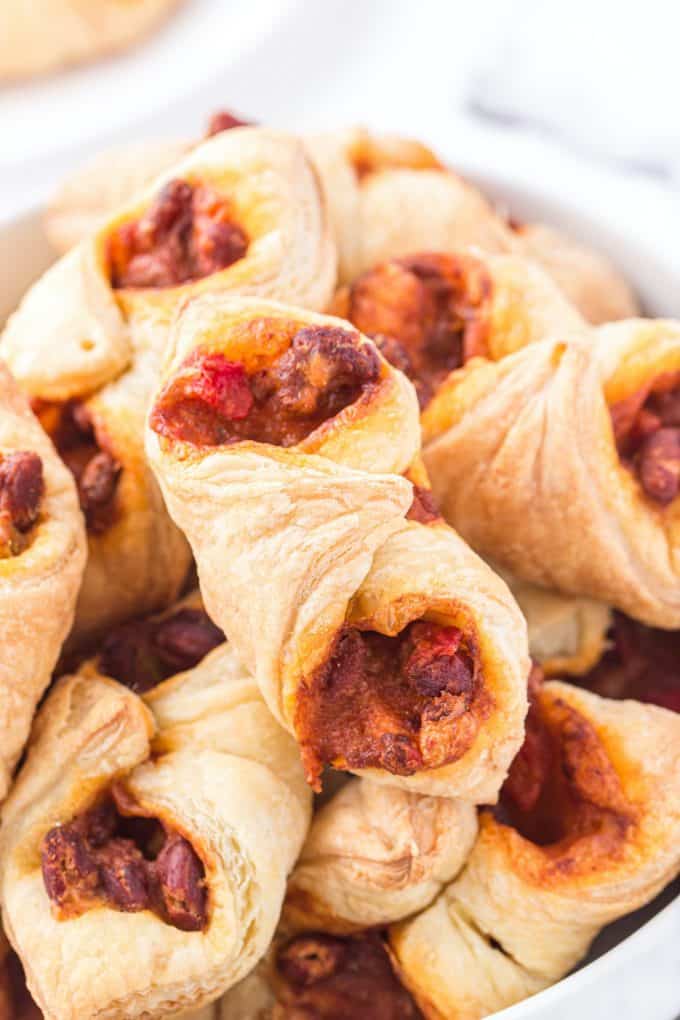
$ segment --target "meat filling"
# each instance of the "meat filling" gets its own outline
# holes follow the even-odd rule
[[[500,820],[516,829],[524,838],[544,848],[549,855],[560,858],[560,866],[565,869],[569,862],[615,853],[632,822],[632,810],[625,796],[617,773],[593,725],[575,709],[560,699],[549,700],[538,689],[531,699],[524,744],[515,758],[501,792],[497,813]],[[579,854],[570,853],[577,843]]]
[[[492,281],[481,263],[474,258],[432,253],[412,256],[389,261],[362,275],[353,285],[349,294],[347,317],[364,333],[374,339],[385,358],[411,378],[417,390],[421,408],[426,406],[449,373],[458,368],[474,355],[485,355],[488,311],[492,290]]]
[[[108,258],[113,288],[158,288],[175,286],[205,277],[226,268],[243,257],[248,250],[249,239],[242,227],[234,221],[234,210],[230,202],[205,185],[193,185],[181,179],[173,179],[166,183],[155,200],[140,219],[123,225],[111,235],[108,245]]]
[[[314,1020],[422,1020],[422,1014],[409,993],[398,980],[382,939],[376,931],[349,938],[338,938],[323,934],[305,934],[292,939],[278,953],[276,964],[276,988],[278,1003],[273,1016]]]
[[[323,765],[353,769],[375,767],[405,777],[422,769],[438,767],[458,759],[468,750],[488,709],[477,654],[459,629],[417,620],[393,638],[345,625],[338,636],[328,660],[319,672],[303,685],[298,701],[296,727],[308,780],[318,791]]]
[[[358,343],[355,334],[337,327],[312,326],[296,329],[285,353],[263,370],[248,375],[241,364],[227,360],[223,355],[198,349],[189,356],[175,377],[163,390],[152,411],[150,425],[159,434],[198,445],[213,446],[249,440],[287,447],[297,444],[322,424],[356,401],[380,378],[380,362],[372,346]]]
[[[648,498],[661,506],[669,505],[680,492],[680,371],[661,375],[629,397],[612,405],[610,410],[618,452],[624,464],[635,474]]]
[[[74,476],[78,491],[80,505],[85,517],[88,533],[95,535],[103,534],[116,521],[116,496],[121,474],[121,467],[115,458],[105,447],[103,440],[97,434],[87,405],[77,401],[71,401],[65,404],[42,404],[35,407],[36,414],[53,441],[61,458]]]
[[[8,558],[18,555],[26,549],[30,542],[30,532],[38,519],[44,492],[43,466],[40,458],[36,453],[29,451],[18,451],[0,457],[0,558]]]
[[[44,884],[56,917],[62,921],[78,916],[98,906],[104,906],[125,912],[152,911],[168,924],[185,931],[202,931],[207,923],[207,892],[204,867],[192,844],[177,832],[148,817],[132,815],[129,797],[114,786],[111,798],[66,824],[52,828],[44,837],[41,847],[41,861]]]
[[[99,658],[99,668],[102,673],[112,677],[139,694],[144,693],[172,675],[196,667],[210,651],[225,641],[224,635],[203,610],[184,608],[160,620],[142,619],[124,624],[114,630],[104,642]]]
[[[609,647],[598,664],[587,674],[579,678],[574,678],[576,682],[602,696],[619,699],[630,698],[680,712],[680,631],[668,631],[649,627],[630,618],[619,612],[615,612],[612,626],[608,635]]]

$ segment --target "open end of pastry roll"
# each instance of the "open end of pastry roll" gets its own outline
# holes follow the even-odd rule
[[[574,678],[574,682],[604,697],[619,699],[631,698],[641,702],[654,704],[680,713],[680,633],[646,626],[618,612],[614,612],[607,636],[607,646],[598,663],[586,673]]]
[[[101,907],[127,912],[150,910],[166,923],[184,931],[201,931],[207,927],[210,906],[203,862],[191,842],[171,826],[148,814],[119,785],[113,784],[110,793],[84,812],[48,831],[42,841],[40,850],[43,880],[55,918],[67,920]]]
[[[385,357],[413,380],[423,411],[453,372],[475,355],[495,359],[547,336],[554,331],[584,333],[586,324],[545,273],[526,259],[511,255],[489,255],[424,251],[384,262],[362,274],[347,288],[343,288],[335,295],[334,310],[354,323],[364,333],[372,338]]]
[[[149,424],[160,436],[199,446],[219,446],[248,440],[282,447],[299,446],[326,422],[345,412],[344,418],[359,417],[386,373],[372,346],[362,341],[354,331],[337,325],[306,325],[300,321],[262,318],[245,321],[241,330],[234,332],[220,350],[211,350],[208,346],[192,350],[155,401]]]
[[[591,721],[566,701],[541,694],[540,686],[531,700],[526,723],[525,741],[513,763],[501,791],[496,817],[502,824],[510,827],[528,843],[541,850],[543,859],[540,865],[544,876],[593,871],[618,855],[636,818],[636,808],[626,797],[614,764]]]
[[[470,625],[465,630],[421,616],[391,636],[348,624],[340,630],[326,660],[313,677],[307,678],[298,694],[295,726],[308,776],[315,784],[325,764],[341,769],[376,768],[397,776],[410,776],[425,769],[435,769],[459,760],[472,746],[479,728],[491,712],[492,702],[484,683],[476,634]]]
[[[385,942],[379,932],[366,932],[350,937],[337,937],[322,933],[305,933],[288,940],[277,950],[272,966],[271,983],[277,1004],[272,1011],[272,1020],[287,1017],[314,1017],[320,1020],[346,1020],[349,1016],[361,1020],[422,1020],[422,1015],[415,1002],[395,973]]]

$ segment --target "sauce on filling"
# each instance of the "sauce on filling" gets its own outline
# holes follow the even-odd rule
[[[280,1012],[275,1010],[275,1015],[308,1020],[422,1020],[422,1015],[410,994],[399,981],[392,966],[382,938],[376,931],[355,936],[342,938],[313,933],[295,937],[281,948],[277,954],[275,985]]]
[[[99,656],[98,667],[100,672],[114,678],[140,695],[169,677],[197,666],[207,654],[226,640],[224,635],[203,610],[184,608],[160,620],[145,618],[126,623],[113,630],[104,642]]]
[[[489,696],[485,693],[477,654],[459,629],[416,620],[394,637],[346,626],[340,631],[327,661],[317,674],[303,684],[298,699],[295,726],[309,783],[319,791],[321,770],[325,764],[340,768],[380,768],[396,775],[409,776],[424,768],[434,768],[458,759],[470,748],[482,720],[489,712]]]
[[[426,406],[446,377],[472,357],[485,354],[488,312],[492,291],[492,281],[482,264],[474,257],[426,253],[385,262],[359,277],[350,289],[346,317],[365,334],[373,338],[385,358],[411,378],[417,390],[421,409]]]
[[[165,184],[157,197],[140,219],[123,224],[109,237],[107,249],[111,280],[113,288],[158,288],[175,286],[205,277],[226,268],[245,256],[250,240],[241,226],[234,221],[234,210],[231,202],[206,185],[193,185],[181,179],[172,179]]]
[[[230,361],[220,354],[197,349],[189,356],[158,398],[150,416],[151,427],[161,435],[197,445],[214,446],[249,440],[285,447],[296,445],[322,424],[359,399],[368,388],[376,384],[380,376],[380,362],[374,350],[367,344],[358,344],[356,334],[338,327],[311,326],[296,329],[285,353],[266,368],[249,375],[240,363]]]
[[[653,628],[631,619],[620,612],[616,612],[608,635],[609,647],[597,665],[588,673],[581,677],[573,678],[576,683],[602,696],[618,699],[630,698],[680,712],[680,631],[670,631]]]
[[[185,931],[199,931],[206,927],[208,915],[207,891],[204,866],[190,842],[176,831],[142,814],[128,795],[114,784],[110,798],[64,825],[52,827],[41,843],[41,861],[44,884],[56,917],[61,921],[76,917],[98,906],[104,906],[125,912],[152,911],[166,923]]]
[[[680,489],[680,372],[662,374],[632,395],[612,405],[610,410],[617,448],[622,461],[635,475],[648,498],[661,506],[668,506],[676,497]]]
[[[39,517],[41,505],[44,495],[43,465],[40,457],[32,451],[18,451],[5,455],[0,455],[0,560],[21,554],[30,545],[30,534]]]
[[[106,447],[105,441],[96,431],[90,414],[86,405],[78,401],[70,401],[63,404],[36,402],[34,411],[53,442],[62,460],[70,470],[76,482],[81,510],[85,517],[88,532],[93,535],[102,534],[116,522],[116,495],[122,470],[120,464]]]
[[[530,703],[524,744],[514,760],[501,792],[496,814],[500,821],[515,828],[524,838],[543,848],[547,857],[558,863],[561,871],[584,865],[588,861],[615,853],[633,820],[632,809],[625,797],[618,775],[593,725],[580,713],[561,699],[549,699],[535,687]]]

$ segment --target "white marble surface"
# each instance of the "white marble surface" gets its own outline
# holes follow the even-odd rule
[[[359,121],[428,138],[462,163],[548,184],[574,208],[586,206],[591,217],[604,221],[660,254],[680,282],[680,191],[680,133],[676,109],[666,109],[669,98],[678,103],[677,36],[670,21],[659,23],[662,3],[677,19],[678,5],[655,0],[625,6],[604,0],[595,20],[593,0],[574,0],[568,5],[542,2],[539,16],[533,0],[470,2],[393,0],[293,0],[271,15],[258,38],[241,47],[224,47],[226,67],[211,53],[210,74],[195,73],[204,58],[185,28],[175,35],[174,54],[163,66],[174,101],[164,108],[130,100],[130,90],[115,88],[115,64],[87,74],[87,110],[100,109],[101,123],[82,140],[72,131],[70,143],[41,158],[0,160],[0,221],[43,201],[62,174],[96,147],[127,137],[198,134],[211,110],[225,105],[279,125],[322,128]],[[671,1020],[680,1013],[680,912],[675,911],[652,940],[641,939],[618,963],[603,968],[586,983],[577,979],[566,1003],[558,997],[511,1015],[554,1020]],[[218,19],[233,14],[232,0],[189,0],[203,16],[207,5]],[[652,34],[617,16],[632,6],[657,26]],[[550,10],[574,15],[563,32],[551,20]],[[526,116],[534,125],[529,131],[501,125],[501,117],[517,122]],[[21,117],[12,120],[12,150],[20,152]],[[106,110],[126,101],[126,115],[107,118]],[[0,105],[0,129],[8,109],[4,96]],[[548,36],[552,49],[536,51]]]

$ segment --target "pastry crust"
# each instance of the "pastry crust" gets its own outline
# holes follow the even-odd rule
[[[97,437],[122,470],[114,498],[115,520],[100,534],[90,535],[90,554],[76,619],[74,640],[90,637],[123,618],[160,608],[176,598],[191,559],[186,543],[165,512],[160,493],[145,462],[141,438],[150,392],[154,386],[171,316],[186,299],[199,292],[241,292],[287,298],[315,308],[326,305],[335,283],[335,254],[315,176],[299,144],[284,134],[244,127],[221,134],[196,149],[129,206],[108,220],[96,234],[63,257],[29,292],[4,331],[3,351],[15,376],[32,397],[54,405],[76,399],[93,421]],[[140,220],[169,179],[204,184],[232,200],[236,217],[250,239],[245,256],[222,270],[177,286],[149,288],[112,287],[108,251],[121,226]]]
[[[522,738],[528,664],[524,622],[506,587],[441,520],[425,524],[401,519],[414,495],[409,483],[395,475],[410,467],[418,448],[417,408],[412,388],[404,377],[381,360],[380,375],[371,392],[323,423],[297,445],[284,448],[250,440],[204,446],[147,430],[147,453],[161,483],[170,513],[190,539],[198,564],[202,591],[210,614],[228,633],[244,663],[257,678],[268,704],[281,723],[297,734],[306,756],[311,752],[300,715],[344,625],[393,637],[420,618],[465,631],[474,642],[484,679],[481,700],[487,705],[467,744],[450,763],[398,776],[385,768],[361,769],[373,778],[420,792],[459,796],[472,801],[492,802]],[[369,342],[340,321],[265,302],[223,299],[190,303],[176,322],[169,344],[164,386],[151,411],[151,425],[197,350],[258,367],[303,327],[339,329],[361,349]],[[335,767],[349,768],[343,757],[332,760]],[[252,599],[266,582],[266,598]]]
[[[566,719],[568,740],[583,741],[581,718],[600,744],[613,775],[600,770],[596,758],[583,757],[579,781],[589,785],[593,805],[600,796],[603,810],[620,812],[609,824],[609,843],[597,844],[603,837],[597,828],[541,846],[486,811],[481,814],[479,837],[463,871],[428,911],[391,929],[390,939],[402,976],[428,1016],[477,1018],[504,1007],[560,978],[583,957],[599,928],[649,901],[679,870],[678,834],[680,827],[680,788],[679,717],[669,711],[631,701],[613,702],[562,683],[549,682],[537,695],[542,708]]]
[[[30,990],[50,1017],[72,1020],[83,1016],[103,1018],[161,1017],[212,1001],[253,968],[271,941],[284,893],[286,876],[298,853],[309,823],[310,799],[297,764],[295,743],[269,721],[253,680],[246,679],[228,644],[216,648],[194,670],[171,678],[148,695],[149,711],[139,697],[85,664],[77,675],[61,678],[37,718],[29,756],[4,810],[1,867],[3,911],[9,937],[25,963]],[[159,819],[190,840],[205,869],[208,892],[208,922],[203,931],[181,931],[148,909],[129,914],[104,905],[63,921],[53,916],[41,873],[39,848],[43,836],[57,823],[69,821],[98,800],[115,779],[143,813]],[[203,732],[204,711],[210,715],[210,733]],[[165,719],[172,721],[167,734],[162,730]],[[253,737],[246,750],[245,732]]]
[[[75,170],[60,186],[50,200],[43,220],[46,234],[53,248],[61,255],[81,241],[91,235],[120,207],[126,204],[138,193],[147,188],[152,181],[182,159],[192,147],[189,143],[180,141],[149,140],[132,144],[124,144],[100,153]]]
[[[660,375],[680,369],[680,334],[675,323],[632,320],[600,328],[594,343],[564,342],[559,338],[535,344],[497,363],[474,361],[450,378],[424,413],[424,459],[433,481],[433,489],[445,516],[478,551],[525,581],[607,603],[646,623],[671,629],[680,626],[678,571],[678,498],[665,507],[648,499],[636,475],[619,458],[609,408]]]
[[[633,317],[640,314],[640,306],[627,282],[610,261],[598,251],[580,244],[564,233],[542,223],[522,224],[515,232],[518,247],[522,254],[536,261],[549,273],[572,303],[576,306],[587,321],[594,325]]]
[[[421,796],[363,779],[351,779],[316,815],[297,864],[289,880],[282,924],[286,931],[322,931],[341,935],[394,922],[425,908],[462,867],[477,835],[476,810],[468,803],[440,797]]]
[[[56,70],[74,64],[85,62],[133,45],[147,35],[179,5],[179,0],[60,0],[5,0],[0,11],[0,79],[25,77]]]
[[[0,783],[0,801],[6,795],[14,768],[24,747],[36,706],[48,683],[72,621],[86,556],[84,527],[72,478],[59,459],[4,365],[0,361],[0,394],[2,401],[0,420],[0,449],[3,457],[26,450],[41,457],[44,486],[39,516],[27,536],[28,546],[16,554],[0,559]]]
[[[530,654],[548,677],[559,677],[565,674],[579,676],[586,673],[598,663],[608,646],[608,633],[613,617],[611,608],[592,599],[562,595],[513,578],[507,574],[503,574],[527,621]]]

